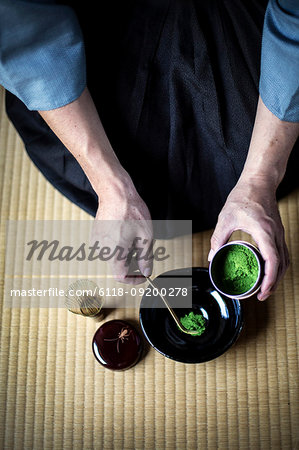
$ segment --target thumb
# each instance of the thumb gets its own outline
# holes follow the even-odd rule
[[[233,229],[232,228],[228,226],[227,222],[224,220],[218,219],[218,221],[214,231],[211,237],[210,244],[211,242],[211,247],[210,251],[208,255],[208,261],[210,262],[217,250],[228,241],[233,231]]]
[[[152,261],[144,262],[146,261],[139,261],[139,267],[140,271],[144,276],[145,277],[149,277],[152,273],[153,268],[153,264]]]
[[[143,275],[144,277],[148,277],[152,274],[153,268],[153,252],[149,245],[150,244],[147,244],[144,249],[145,253],[146,256],[138,260],[138,264],[140,271]]]
[[[141,239],[142,245],[130,252],[127,257],[127,264],[130,266],[128,271],[130,277],[135,276],[140,277],[140,275],[135,275],[140,272],[144,277],[148,277],[152,274],[153,266],[153,252],[149,240],[145,238],[146,239]]]

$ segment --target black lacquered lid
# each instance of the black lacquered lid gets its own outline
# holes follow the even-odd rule
[[[135,365],[140,358],[142,351],[142,341],[140,336],[136,329],[128,322],[120,320],[112,320],[103,324],[95,333],[92,344],[93,352],[97,360],[105,367],[112,370],[123,370],[128,369]]]

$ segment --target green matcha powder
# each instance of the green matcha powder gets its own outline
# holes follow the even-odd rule
[[[251,289],[257,280],[259,269],[258,263],[256,257],[250,249],[241,245],[232,245],[226,247],[226,251],[221,256],[217,262],[217,283],[221,290],[231,295],[239,295],[244,293]]]
[[[194,336],[200,336],[205,330],[205,319],[202,314],[195,314],[192,310],[190,313],[179,319],[181,323],[187,330],[192,331],[197,331],[197,334],[194,334]]]

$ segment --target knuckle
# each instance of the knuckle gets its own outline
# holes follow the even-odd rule
[[[220,213],[218,217],[218,221],[217,225],[223,227],[233,223],[235,219],[235,214],[229,209],[223,209]]]
[[[272,264],[273,265],[275,266],[279,266],[280,262],[280,258],[277,252],[275,251],[270,257],[269,259]]]
[[[263,217],[260,221],[260,226],[263,230],[268,236],[273,236],[276,232],[277,228],[275,222],[271,217],[267,216],[268,217]]]
[[[219,243],[221,239],[220,238],[220,231],[219,231],[216,229],[213,234],[210,240],[211,245],[212,249],[215,245],[216,247],[218,243]]]

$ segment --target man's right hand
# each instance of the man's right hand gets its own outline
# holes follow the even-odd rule
[[[134,245],[142,251],[142,255],[146,255],[150,248],[153,237],[152,223],[150,213],[146,205],[137,192],[129,176],[125,177],[123,175],[118,179],[115,175],[105,190],[100,193],[99,200],[99,205],[93,228],[93,239],[97,240],[100,244],[110,248],[111,252],[118,247],[123,248],[126,259],[119,260],[115,257],[109,261],[113,275],[117,281],[129,284],[137,284],[145,282],[144,277],[139,275],[133,276],[129,274],[130,260],[132,260],[132,245]],[[142,275],[147,276],[151,275],[153,259],[136,259],[135,261],[136,270],[138,268]]]
[[[136,236],[141,238],[139,241],[145,253],[152,239],[152,228],[149,210],[138,194],[129,175],[121,165],[108,139],[92,99],[86,87],[80,97],[73,102],[60,108],[47,111],[38,111],[61,141],[77,160],[84,171],[99,199],[99,205],[94,226],[94,236],[103,237],[103,230],[108,230],[104,233],[107,246],[120,246],[124,248],[130,248]],[[121,281],[129,283],[139,283],[144,282],[144,277],[128,277],[128,268],[123,261],[116,260],[113,269],[116,278]],[[145,275],[151,274],[151,261],[139,260],[138,265],[141,272]]]

